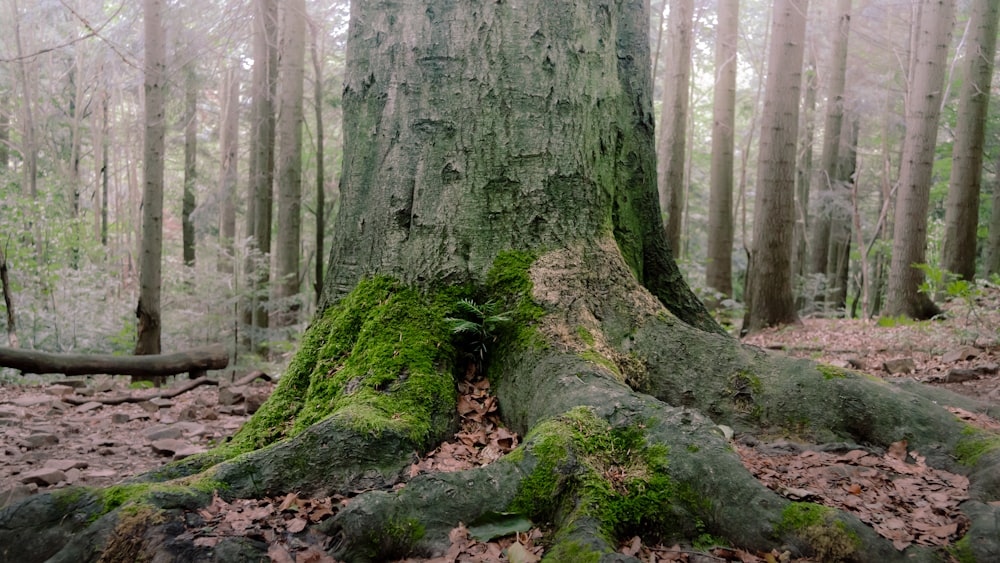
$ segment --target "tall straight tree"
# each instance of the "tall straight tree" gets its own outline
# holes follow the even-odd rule
[[[4,172],[8,169],[9,163],[10,121],[9,109],[10,105],[10,96],[5,84],[2,94],[0,92],[0,172]]]
[[[38,148],[34,112],[34,99],[32,93],[27,71],[28,61],[25,57],[21,29],[21,18],[17,0],[12,0],[10,5],[13,17],[14,36],[17,58],[17,80],[20,84],[21,90],[23,112],[20,150],[24,164],[22,168],[24,185],[28,187],[28,194],[33,200],[37,200],[37,170]],[[35,245],[40,247],[41,243],[40,238]]]
[[[734,235],[732,207],[733,203],[736,81],[739,10],[739,0],[717,0],[718,21],[715,54],[716,77],[713,98],[713,110],[708,237],[708,253],[706,267],[706,285],[725,296],[732,296],[732,252]]]
[[[280,103],[277,127],[279,154],[276,171],[278,199],[277,238],[275,247],[276,261],[276,284],[274,290],[277,303],[273,321],[274,326],[289,326],[296,322],[299,305],[292,302],[299,293],[299,266],[301,219],[302,151],[303,100],[306,25],[305,0],[286,0],[283,4],[280,81]]]
[[[815,56],[810,48],[810,55],[807,61],[803,80],[805,89],[800,120],[800,135],[796,171],[795,218],[792,264],[792,276],[803,276],[807,271],[809,229],[811,221],[809,208],[815,134],[815,113],[817,98],[818,81]]]
[[[988,275],[996,274],[1000,275],[1000,169],[995,172],[993,187],[990,224],[988,230],[988,237],[985,270]]]
[[[163,23],[164,0],[144,0],[143,5],[145,44],[144,67],[144,131],[142,216],[139,267],[139,297],[136,312],[138,319],[138,333],[134,353],[138,355],[159,354],[161,345],[161,315],[160,310],[164,164],[165,139],[166,61],[166,35]]]
[[[324,264],[325,216],[325,152],[324,148],[325,140],[323,113],[323,97],[322,66],[320,52],[320,28],[315,22],[309,20],[311,37],[312,37],[310,53],[313,69],[313,99],[315,122],[316,167],[315,171],[316,199],[315,217],[316,221],[315,233],[316,241],[315,281],[314,285],[315,299],[317,304],[321,296],[323,285]]]
[[[892,257],[890,267],[885,314],[891,316],[905,316],[916,319],[928,319],[939,313],[939,309],[920,288],[925,274],[915,266],[926,262],[927,218],[943,85],[953,23],[954,0],[923,0],[920,10],[919,31],[906,107],[906,131],[903,143],[899,185],[894,218]]]
[[[238,179],[239,129],[239,77],[240,61],[234,58],[226,69],[223,86],[220,173],[219,184],[221,207],[219,231],[220,235],[220,252],[217,268],[220,273],[233,273],[234,243],[236,232],[236,198]]]
[[[834,212],[835,200],[835,187],[844,110],[844,99],[851,12],[851,0],[838,0],[836,8],[837,19],[832,28],[832,46],[828,67],[827,103],[825,112],[823,142],[819,166],[816,172],[816,179],[810,184],[818,190],[817,197],[813,198],[816,203],[816,210],[812,223],[812,251],[810,272],[814,274],[827,274],[827,268],[831,229],[831,217]]]
[[[275,95],[278,69],[277,4],[275,0],[253,0],[254,12],[252,50],[253,54],[251,124],[247,216],[247,231],[251,251],[247,258],[246,278],[253,295],[244,308],[244,322],[250,327],[249,344],[254,351],[263,352],[263,333],[269,325],[267,301],[271,239],[275,141]]]
[[[794,219],[794,202],[799,108],[808,0],[775,0],[772,18],[773,30],[769,48],[756,187],[751,264],[748,279],[748,322],[745,330],[754,331],[769,326],[798,322],[792,287],[791,262]]]
[[[684,207],[685,158],[688,110],[690,91],[692,36],[693,0],[670,0],[668,21],[669,37],[667,64],[663,80],[663,98],[658,160],[658,173],[661,210],[667,214],[664,221],[668,242],[675,256],[681,256],[681,231]]]
[[[976,27],[965,54],[964,77],[960,96],[945,217],[945,231],[941,261],[942,267],[970,281],[975,275],[977,233],[987,110],[989,105],[1000,10],[1000,0],[974,0],[969,24]]]
[[[185,266],[195,266],[195,230],[192,218],[196,203],[197,163],[197,132],[198,128],[197,115],[198,83],[196,59],[192,56],[185,64],[184,73],[185,102],[184,119],[184,173],[182,203],[182,253]]]

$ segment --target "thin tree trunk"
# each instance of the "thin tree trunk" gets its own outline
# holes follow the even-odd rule
[[[803,112],[800,123],[799,155],[797,161],[796,175],[795,224],[792,272],[794,277],[805,275],[809,249],[808,236],[811,223],[809,207],[810,202],[811,178],[813,171],[813,148],[815,136],[815,111],[817,99],[817,77],[815,56],[810,52],[804,80],[805,92],[803,100]]]
[[[286,0],[283,4],[281,59],[281,96],[277,128],[280,151],[277,163],[278,199],[277,237],[275,248],[276,260],[276,282],[274,290],[277,303],[272,325],[279,327],[288,326],[296,323],[300,306],[297,299],[299,291],[300,238],[301,226],[302,150],[303,98],[306,8],[304,0]]]
[[[313,69],[314,87],[313,96],[315,117],[316,169],[315,173],[316,191],[316,220],[315,235],[316,253],[314,290],[316,304],[322,295],[325,254],[324,248],[325,236],[325,136],[323,114],[324,97],[323,92],[323,77],[319,43],[321,39],[319,27],[313,21],[309,20],[312,39],[310,51]]]
[[[28,193],[32,200],[37,200],[37,147],[33,108],[33,98],[29,86],[28,77],[21,36],[21,20],[17,0],[11,0],[11,8],[13,13],[14,31],[17,58],[17,70],[23,98],[23,107],[22,142],[21,151],[24,162],[23,171],[24,183],[28,188]],[[38,239],[35,244],[40,246],[42,240]]]
[[[160,313],[164,162],[166,79],[166,51],[163,21],[164,0],[143,0],[145,47],[144,69],[145,91],[144,120],[145,124],[143,169],[142,232],[140,260],[140,291],[136,313],[138,320],[138,335],[134,353],[138,355],[159,354],[161,347],[161,318]]]
[[[6,172],[9,165],[10,119],[9,113],[10,101],[10,97],[6,88],[0,96],[0,172]]]
[[[674,255],[679,257],[681,250],[681,237],[684,203],[684,167],[686,144],[686,131],[689,97],[692,39],[693,0],[671,0],[668,24],[671,40],[668,50],[667,68],[664,73],[663,86],[663,97],[658,167],[660,210],[665,213],[664,223],[668,243]]]
[[[986,123],[997,38],[998,20],[1000,16],[1000,0],[974,0],[969,25],[975,25],[975,31],[966,53],[964,77],[959,104],[956,130],[953,143],[952,164],[945,214],[945,231],[941,261],[943,268],[971,281],[975,275],[978,219]]]
[[[192,218],[196,203],[197,167],[197,133],[198,129],[197,114],[198,85],[197,68],[197,63],[193,59],[187,63],[184,73],[185,77],[184,150],[184,186],[182,200],[182,253],[184,264],[190,267],[195,266],[195,230]]]
[[[17,348],[19,344],[16,332],[16,318],[12,294],[8,272],[8,265],[4,251],[0,247],[0,288],[2,290],[6,312],[6,329],[8,344],[11,348]]]
[[[856,120],[849,123],[846,130],[842,130],[837,169],[837,174],[833,195],[835,205],[830,217],[830,233],[828,259],[825,272],[828,283],[825,304],[833,310],[839,311],[845,308],[848,286],[852,224],[851,195],[857,163],[857,143],[860,123]]]
[[[810,273],[826,273],[830,246],[831,224],[835,195],[834,184],[837,178],[838,153],[841,142],[841,133],[844,109],[844,98],[851,11],[851,0],[838,0],[836,12],[838,18],[832,31],[833,47],[829,64],[826,112],[824,122],[824,133],[822,150],[816,178],[812,183],[818,190],[813,228],[811,248],[812,252]],[[833,280],[827,280],[830,285]]]
[[[899,193],[896,205],[892,258],[890,269],[886,307],[886,314],[894,316],[901,315],[917,319],[928,319],[941,311],[919,288],[924,279],[924,273],[913,265],[926,263],[927,217],[943,84],[953,22],[954,0],[928,0],[921,7],[920,39],[915,57],[915,65],[906,117],[906,135],[904,141]]]
[[[233,59],[226,71],[223,88],[222,128],[221,137],[220,190],[221,194],[220,233],[220,254],[217,264],[218,271],[222,273],[233,273],[234,269],[236,225],[236,198],[238,178],[239,104],[239,60]]]
[[[100,177],[101,189],[100,230],[101,245],[107,247],[108,243],[109,187],[110,160],[109,155],[109,95],[106,87],[103,87],[101,98],[101,141],[100,145],[101,157]]]
[[[733,221],[734,145],[737,54],[739,11],[739,0],[717,0],[718,21],[715,56],[716,80],[713,97],[713,116],[708,229],[708,255],[706,267],[706,285],[727,297],[732,296],[732,256],[734,237]]]
[[[770,44],[764,109],[762,119],[753,237],[748,306],[749,319],[748,330],[752,331],[769,326],[798,322],[792,289],[791,258],[793,246],[795,171],[797,133],[808,0],[776,0],[773,11],[773,33]]]

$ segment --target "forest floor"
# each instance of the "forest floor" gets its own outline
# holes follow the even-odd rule
[[[274,384],[259,379],[245,385],[204,385],[169,399],[154,399],[157,389],[128,389],[126,378],[100,377],[14,384],[8,376],[0,387],[0,506],[35,493],[72,485],[105,486],[210,447],[234,432],[271,392]],[[787,441],[760,443],[755,437],[734,437],[745,465],[766,485],[793,500],[809,500],[851,511],[902,549],[911,544],[946,545],[963,535],[968,522],[956,507],[965,497],[966,478],[927,467],[921,456],[900,442],[885,450],[861,447],[821,451]],[[744,339],[746,343],[769,350],[858,370],[890,380],[909,378],[1000,404],[1000,287],[984,289],[974,300],[946,303],[944,319],[924,322],[874,322],[829,318],[806,318],[799,325],[764,331]],[[308,525],[331,517],[349,498],[304,499],[292,493],[281,498],[226,501],[218,497],[191,519],[199,523],[187,532],[196,544],[211,547],[226,537],[243,536],[261,542],[273,562],[333,562],[323,551],[331,540],[318,534]],[[518,437],[502,427],[488,383],[471,369],[460,386],[459,412],[463,425],[455,437],[412,465],[410,475],[433,471],[457,471],[489,463],[518,445]],[[452,546],[446,556],[433,561],[538,561],[544,550],[544,532],[521,520],[461,525],[451,532]],[[710,536],[699,546],[646,546],[636,537],[621,546],[621,551],[645,561],[789,561],[787,553],[749,553],[738,549],[712,546]],[[999,429],[1000,422],[953,408],[955,414],[983,428]],[[129,395],[134,402],[111,405],[99,401]]]

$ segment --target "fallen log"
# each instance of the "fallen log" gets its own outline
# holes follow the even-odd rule
[[[126,375],[137,377],[164,377],[181,373],[190,373],[194,376],[201,375],[207,369],[224,369],[228,364],[229,359],[227,349],[222,345],[213,345],[169,354],[136,356],[118,356],[98,354],[64,354],[0,347],[0,367],[17,369],[23,372],[36,374],[55,373],[67,375],[91,375],[95,374]]]
[[[81,405],[91,402],[95,402],[107,405],[115,405],[127,403],[139,403],[158,398],[171,399],[198,387],[202,385],[219,385],[218,381],[210,379],[205,375],[189,381],[182,385],[174,389],[152,395],[122,395],[111,397],[78,397],[70,396],[62,398],[63,402],[75,405]]]

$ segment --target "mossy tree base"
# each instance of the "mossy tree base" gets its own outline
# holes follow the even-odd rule
[[[689,542],[708,537],[737,546],[763,550],[778,548],[831,560],[884,561],[934,560],[941,554],[915,547],[900,553],[852,515],[823,507],[792,503],[761,485],[741,464],[718,425],[761,436],[785,436],[812,443],[849,442],[883,447],[904,438],[935,466],[970,474],[972,499],[964,507],[973,522],[962,552],[982,562],[998,557],[997,508],[988,503],[1000,498],[996,438],[971,431],[939,403],[977,409],[970,400],[918,388],[901,389],[856,373],[764,353],[725,336],[694,329],[676,319],[634,279],[610,240],[593,247],[551,252],[532,260],[527,255],[502,255],[484,287],[422,293],[388,280],[366,281],[311,327],[301,350],[270,401],[227,445],[104,491],[65,491],[33,497],[0,512],[0,561],[91,561],[167,553],[181,561],[229,560],[257,545],[231,542],[213,551],[175,540],[184,512],[209,502],[212,489],[227,498],[306,492],[319,495],[368,489],[320,528],[337,539],[331,555],[348,561],[376,561],[399,556],[443,553],[450,528],[490,512],[517,511],[552,529],[547,561],[597,561],[611,557],[621,539],[639,535],[648,541]],[[459,473],[420,475],[393,492],[416,453],[432,447],[453,429],[455,367],[462,353],[452,349],[444,320],[458,297],[503,299],[514,319],[500,332],[488,366],[506,422],[526,437],[523,446],[491,466]]]

